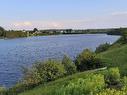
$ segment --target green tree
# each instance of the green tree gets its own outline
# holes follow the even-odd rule
[[[0,36],[2,36],[3,37],[5,33],[5,29],[4,28],[0,26]]]
[[[116,85],[120,83],[120,73],[118,68],[111,68],[106,72],[105,79],[106,83],[110,86],[112,85]]]
[[[62,61],[62,65],[63,64],[67,75],[72,75],[70,74],[76,73],[76,67],[72,60],[66,55],[65,54]]]
[[[89,49],[86,49],[76,57],[75,63],[77,67],[77,70],[80,71],[89,70],[98,68],[103,66],[101,59],[97,57],[95,53],[90,51]]]
[[[50,60],[46,61],[34,64],[32,68],[28,69],[25,70],[24,75],[24,80],[23,80],[25,84],[31,85],[36,84],[43,83],[55,80],[59,78],[64,76],[65,75],[65,71],[64,67],[61,63],[61,62],[53,60]]]

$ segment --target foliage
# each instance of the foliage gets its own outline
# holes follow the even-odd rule
[[[46,61],[45,62],[36,64],[35,67],[37,70],[37,71],[43,80],[47,82],[50,81],[52,81],[63,76],[65,73],[64,67],[61,63],[60,61],[50,60]]]
[[[106,72],[105,79],[105,80],[108,85],[116,85],[120,83],[120,76],[119,69],[117,68],[111,68]]]
[[[127,76],[124,76],[121,81],[123,86],[127,87]]]
[[[33,68],[24,68],[23,73],[24,77],[23,75],[23,81],[22,79],[23,84],[25,84],[29,86],[35,85],[40,83],[42,79],[41,78],[39,75],[39,73],[38,73],[36,68],[32,67]]]
[[[127,30],[122,33],[122,38],[121,36],[120,41],[122,44],[126,44],[127,42]]]
[[[5,33],[5,29],[4,28],[0,26],[0,37],[3,37]]]
[[[95,52],[98,53],[103,52],[109,49],[110,45],[111,44],[106,43],[104,44],[102,44],[96,48]]]
[[[121,35],[122,34],[121,29],[123,28],[119,28],[117,29],[112,29],[106,33],[109,35]]]
[[[24,75],[24,80],[25,84],[35,84],[47,82],[52,81],[59,78],[64,76],[65,72],[64,67],[59,61],[51,60],[46,61],[41,63],[37,63],[31,68],[33,69],[26,70],[25,74]]]
[[[127,93],[124,91],[113,89],[107,89],[105,90],[104,90],[98,94],[95,95],[127,95]]]
[[[32,88],[29,88],[26,84],[18,83],[16,85],[8,89],[7,88],[6,95],[17,95],[17,94],[25,91],[30,89]]]
[[[6,31],[6,33],[5,37],[8,38],[14,38],[23,37],[27,37],[27,33],[26,32],[18,31]]]
[[[6,89],[4,87],[0,87],[0,95],[5,95],[6,93]]]
[[[64,55],[62,62],[62,63],[64,66],[66,73],[66,75],[71,75],[75,73],[76,73],[76,66],[75,65],[70,58],[66,55]]]
[[[71,76],[67,76],[69,77],[62,78],[53,82],[51,82],[45,85],[46,86],[42,85],[41,85],[37,87],[36,88],[31,90],[24,93],[18,94],[21,95],[126,95],[127,93],[127,80],[126,77],[121,80],[125,82],[121,82],[126,84],[126,85],[122,85],[124,86],[119,89],[120,88],[107,88],[106,83],[105,85],[106,80],[107,79],[105,79],[108,74],[108,76],[113,75],[109,73],[111,73],[116,71],[118,72],[117,68],[112,68],[107,70],[101,71],[93,71],[95,70],[83,72],[74,74]],[[119,74],[113,74],[114,75],[118,75],[119,77]],[[116,78],[115,78],[116,80],[118,79]],[[124,94],[122,93],[126,93],[126,94]]]
[[[92,70],[88,71],[78,73],[65,77],[59,79],[51,82],[49,82],[44,85],[40,85],[36,87],[35,88],[28,91],[25,91],[25,92],[18,95],[56,95],[53,93],[56,89],[60,89],[63,85],[65,86],[69,84],[69,83],[74,81],[74,82],[78,80],[79,78],[83,79],[81,78],[85,79],[89,77],[88,76],[94,73],[96,73],[96,71]]]
[[[95,53],[90,51],[91,50],[86,49],[76,57],[75,63],[77,67],[78,72],[79,71],[83,71],[86,70],[95,69],[103,66],[101,59],[97,57]]]
[[[94,75],[92,74],[90,75],[86,78],[85,79],[81,78],[76,81],[72,82],[70,82],[67,86],[63,86],[61,89],[57,89],[54,94],[55,95],[93,95],[98,92],[100,91],[105,87],[104,76],[99,74],[97,76],[96,74]]]

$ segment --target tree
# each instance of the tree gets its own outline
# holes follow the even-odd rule
[[[0,36],[4,36],[5,33],[5,29],[4,28],[0,26]]]
[[[38,30],[39,29],[35,28],[34,27],[33,32],[37,32]]]
[[[101,59],[97,57],[95,53],[90,51],[89,49],[86,49],[76,57],[75,63],[77,67],[78,72],[79,71],[82,71],[94,69],[98,68],[103,66]]]
[[[64,66],[66,73],[66,75],[70,75],[74,73],[76,73],[76,66],[75,65],[70,58],[66,55],[64,55],[62,62],[62,63]]]
[[[64,67],[61,63],[61,62],[53,60],[49,60],[47,61],[42,62],[38,63],[37,62],[34,66],[33,64],[33,67],[27,70],[26,68],[23,73],[24,73],[24,80],[23,80],[25,84],[30,85],[36,84],[43,83],[47,82],[52,81],[59,78],[64,76],[65,75],[65,71]]]

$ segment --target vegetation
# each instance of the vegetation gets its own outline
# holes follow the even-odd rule
[[[72,60],[66,55],[65,55],[62,61],[62,63],[64,66],[65,72],[66,70],[66,75],[71,75],[77,72],[76,67]]]
[[[41,85],[29,91],[19,94],[20,95],[126,95],[127,93],[127,89],[126,85],[122,85],[122,84],[127,82],[126,78],[122,79],[123,78],[119,79],[125,82],[119,82],[122,86],[119,88],[113,88],[110,86],[106,86],[108,85],[106,79],[107,79],[106,76],[112,77],[114,81],[115,79],[118,80],[119,78],[120,77],[116,78],[115,75],[113,78],[112,75],[114,72],[118,72],[116,73],[119,74],[119,72],[118,68],[112,68],[107,70],[101,71],[90,71],[74,74],[65,78],[60,79],[53,82],[51,82],[45,85]]]
[[[126,28],[117,28],[113,29],[115,28],[107,29],[94,29],[80,30],[66,29],[55,29],[43,30],[39,30],[36,28],[35,28],[32,30],[6,30],[2,27],[0,27],[0,38],[16,38],[23,37],[34,36],[38,36],[51,35],[66,34],[101,34],[116,35],[121,35],[124,33],[120,31],[126,30]]]
[[[27,33],[26,32],[18,31],[6,31],[5,34],[5,36],[3,37],[8,38],[14,38],[27,37]]]
[[[94,69],[98,68],[103,67],[103,65],[101,59],[97,57],[95,53],[87,49],[86,49],[76,57],[75,63],[77,67],[78,72],[79,71],[82,71]]]
[[[127,45],[123,46],[119,48],[120,47],[112,49],[108,51],[102,53],[98,56],[102,56],[103,60],[108,67],[119,67],[121,75],[122,74],[123,75],[127,75],[127,71],[126,73],[127,67],[127,63],[126,65],[127,59]]]
[[[102,44],[97,47],[95,51],[96,53],[100,53],[106,51],[110,48],[111,45],[107,43],[103,44]]]
[[[55,80],[59,78],[64,76],[65,72],[64,67],[59,61],[49,60],[41,63],[37,63],[30,69],[25,72],[24,80],[22,80],[26,83],[24,84],[31,85],[41,83],[43,83]]]
[[[105,74],[105,81],[108,86],[108,87],[113,88],[111,87],[120,88],[121,87],[120,82],[120,76],[119,69],[117,68],[112,68],[108,70]]]
[[[71,82],[66,86],[64,86],[58,90],[57,88],[56,91],[55,90],[54,95],[95,95],[95,93],[97,93],[101,91],[103,88],[104,90],[105,85],[104,76],[100,74],[90,74],[88,77],[83,79],[84,78],[78,78],[80,79],[73,81],[75,82]]]
[[[104,90],[98,94],[96,95],[126,95],[127,93],[127,91],[125,90],[121,90],[111,89],[108,89]]]
[[[0,27],[0,37],[6,36],[5,35],[5,29],[2,27]]]

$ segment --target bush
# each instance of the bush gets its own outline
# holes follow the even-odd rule
[[[4,28],[0,26],[0,37],[3,37],[5,33],[5,29]]]
[[[42,79],[47,82],[50,81],[52,81],[61,77],[65,74],[64,66],[61,64],[61,62],[53,60],[49,60],[47,61],[46,61],[42,63],[37,64],[35,67],[37,70],[37,71]]]
[[[53,60],[50,60],[40,63],[35,64],[32,68],[32,69],[29,70],[25,72],[24,80],[25,84],[37,84],[47,82],[52,81],[59,78],[64,76],[65,72],[64,67],[61,63],[61,62]]]
[[[85,79],[81,78],[79,79],[74,82],[70,82],[67,86],[63,86],[62,88],[56,90],[55,93],[51,94],[54,95],[96,95],[94,94],[99,92],[105,87],[104,76],[99,74],[95,75],[91,74],[86,78]]]
[[[16,38],[23,37],[27,37],[27,33],[20,31],[6,31],[5,35],[6,33],[5,37],[8,38]]]
[[[28,86],[36,85],[40,83],[42,79],[41,78],[38,72],[37,73],[37,68],[33,67],[31,68],[24,68],[23,73],[24,77],[23,75],[23,82],[22,80],[23,83],[21,84],[24,84]]]
[[[127,77],[125,75],[121,80],[123,86],[126,87],[127,87]]]
[[[110,68],[107,72],[105,76],[105,80],[108,85],[110,86],[111,85],[116,85],[120,83],[120,76],[119,69],[117,68]]]
[[[5,95],[6,93],[6,89],[4,87],[0,87],[0,95]]]
[[[30,89],[29,87],[31,86],[28,87],[28,85],[19,83],[16,84],[16,85],[10,88],[6,91],[6,95],[18,95],[18,93],[20,93]]]
[[[101,59],[97,57],[95,53],[90,51],[91,50],[85,49],[83,52],[76,57],[75,63],[77,67],[77,70],[80,71],[89,70],[99,68],[103,66]]]
[[[95,52],[98,53],[103,52],[109,49],[110,45],[111,44],[106,43],[104,44],[102,44],[96,48]]]
[[[125,91],[112,89],[107,89],[105,90],[104,90],[98,94],[95,95],[127,95],[127,93]]]
[[[68,56],[64,55],[64,57],[62,61],[62,63],[64,66],[66,73],[66,75],[71,75],[75,73],[76,73],[76,67],[74,63],[72,61]]]

